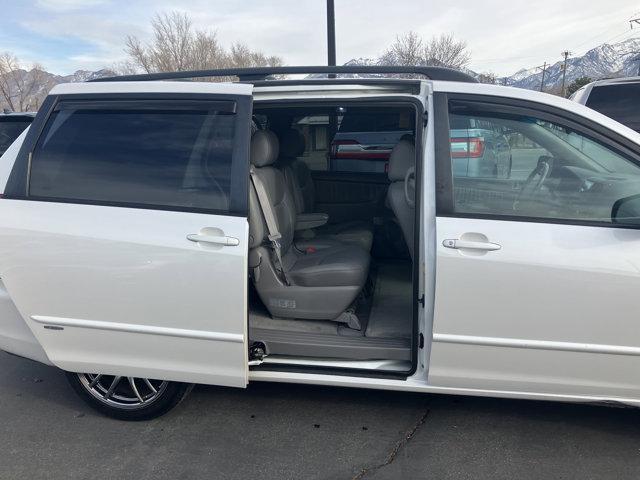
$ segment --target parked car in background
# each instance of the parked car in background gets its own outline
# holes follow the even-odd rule
[[[330,153],[330,170],[337,171],[369,172],[384,173],[388,171],[388,163],[390,154],[393,148],[403,136],[413,136],[415,119],[400,109],[389,109],[384,115],[377,112],[373,116],[371,111],[364,108],[345,109],[341,108],[337,115],[338,128],[331,144]]]
[[[511,174],[512,164],[511,148],[506,134],[508,133],[504,128],[483,120],[471,118],[465,116],[451,115],[451,121],[450,138],[453,175],[457,177],[472,177],[509,178]]]
[[[4,113],[0,114],[0,156],[6,151],[13,142],[31,123],[35,117],[35,113],[29,112],[24,112],[20,113]]]
[[[337,116],[338,128],[331,144],[329,155],[330,170],[359,172],[384,173],[388,171],[390,154],[394,146],[404,137],[414,136],[415,120],[411,116],[399,109],[390,109],[384,114],[361,108],[356,109],[341,109]],[[509,178],[512,166],[511,150],[505,129],[481,120],[452,116],[452,126],[450,134],[454,176],[500,178]]]
[[[599,80],[590,83],[577,90],[570,98],[575,101],[606,115],[640,133],[640,77],[629,77],[627,78],[619,78]]]

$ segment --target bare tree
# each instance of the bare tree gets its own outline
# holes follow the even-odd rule
[[[274,66],[282,65],[282,59],[276,56],[267,56],[261,52],[252,50],[247,46],[241,43],[233,44],[227,52],[218,41],[215,32],[194,29],[191,18],[187,14],[176,12],[155,15],[151,23],[154,37],[150,43],[145,44],[138,38],[134,36],[127,36],[125,52],[129,55],[130,60],[121,65],[121,70],[129,72],[133,69],[149,73],[188,70],[212,69],[229,67]]]
[[[462,69],[469,63],[470,57],[466,49],[466,42],[456,40],[452,34],[445,34],[432,38],[426,42],[416,33],[411,31],[402,35],[398,35],[393,43],[379,58],[378,65],[397,65],[442,66],[457,69]]]
[[[477,79],[480,83],[489,84],[496,84],[498,83],[498,79],[496,74],[492,72],[483,72],[485,73],[480,73],[477,78]]]
[[[439,64],[450,68],[461,69],[465,67],[470,62],[470,56],[466,49],[466,42],[456,40],[452,34],[443,34],[438,37],[434,37],[425,45],[425,55],[426,59],[434,64]]]
[[[21,68],[19,59],[10,52],[5,52],[0,55],[0,92],[1,98],[11,111],[18,111],[36,110],[39,106],[40,97],[46,94],[46,89],[42,91],[45,81],[45,73],[40,65],[34,64],[29,71]]]
[[[405,34],[396,36],[395,42],[381,55],[378,63],[384,65],[394,65],[399,66],[426,65],[425,50],[425,46],[423,41],[416,32],[411,31]]]

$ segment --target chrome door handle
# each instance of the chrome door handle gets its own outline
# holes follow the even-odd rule
[[[492,251],[501,250],[501,245],[491,242],[475,241],[456,239],[445,239],[442,243],[444,247],[448,248],[457,249],[466,249],[477,250]]]
[[[227,236],[219,236],[199,234],[188,234],[186,238],[191,241],[196,242],[208,243],[226,246],[238,246],[240,242],[238,238]]]

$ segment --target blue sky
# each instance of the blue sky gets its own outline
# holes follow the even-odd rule
[[[150,35],[149,19],[157,12],[176,10],[190,13],[197,27],[215,31],[223,44],[241,41],[268,54],[279,54],[287,64],[321,64],[326,62],[325,39],[325,0],[0,0],[0,52],[11,51],[27,65],[35,61],[54,73],[67,74],[79,69],[97,69],[110,66],[126,58],[123,49],[125,35],[132,34],[146,40]],[[339,64],[355,57],[371,57],[380,54],[397,34],[413,30],[427,38],[442,33],[453,33],[457,38],[467,41],[472,58],[470,67],[478,71],[492,71],[498,74],[510,74],[521,68],[559,60],[561,50],[568,49],[578,55],[605,41],[615,43],[640,33],[640,26],[630,31],[628,19],[640,15],[640,2],[628,0],[588,0],[576,1],[544,0],[460,0],[453,2],[418,0],[336,0],[337,55]]]

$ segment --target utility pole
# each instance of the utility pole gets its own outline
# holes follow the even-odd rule
[[[629,20],[630,28],[632,29],[634,28],[634,24],[639,25],[640,25],[640,17],[635,17],[637,18],[632,18]],[[638,61],[638,70],[637,75],[640,76],[640,56],[640,52],[636,52],[634,53],[639,53],[634,59],[634,61]]]
[[[564,60],[562,68],[562,82],[561,93],[564,98],[566,96],[565,87],[566,70],[567,66],[567,60],[569,55],[571,55],[571,51],[565,50],[560,54],[564,56]]]
[[[545,77],[547,68],[547,64],[548,63],[544,62],[543,66],[535,67],[542,70],[542,76],[541,80],[540,91],[542,92],[544,87]]]

